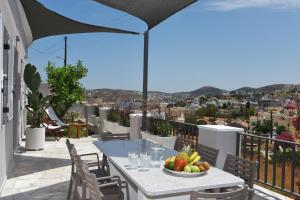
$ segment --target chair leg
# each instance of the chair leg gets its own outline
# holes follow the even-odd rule
[[[59,140],[55,134],[55,133],[51,131],[47,131],[55,138],[56,141],[60,141]]]
[[[73,200],[77,200],[78,199],[77,196],[77,190],[78,182],[76,178],[75,183],[74,197]]]
[[[69,185],[68,195],[67,200],[70,200],[71,198],[72,189],[73,183],[72,177],[71,177]]]

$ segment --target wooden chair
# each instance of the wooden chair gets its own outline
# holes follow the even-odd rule
[[[181,151],[183,147],[188,145],[192,148],[194,148],[194,146],[195,146],[193,141],[182,137],[178,136],[176,139],[174,147],[174,150],[179,151]]]
[[[47,116],[49,120],[43,123],[43,125],[46,129],[46,133],[48,133],[52,135],[55,139],[55,140],[59,141],[64,135],[63,135],[62,131],[70,125],[65,123],[60,119],[58,118],[54,110],[50,105],[49,107],[45,108],[44,107],[44,111]]]
[[[191,195],[190,200],[205,200],[209,199],[214,200],[246,200],[247,198],[247,193],[248,187],[246,186],[243,187],[233,191],[228,192],[216,193],[210,193],[195,191],[193,191]]]
[[[76,187],[76,191],[75,198],[77,200],[88,200],[86,199],[93,200],[123,200],[124,198],[124,192],[123,194],[122,189],[126,189],[127,199],[129,199],[129,195],[128,184],[125,182],[120,180],[120,178],[116,176],[110,177],[105,177],[97,178],[94,174],[90,173],[90,172],[86,163],[87,162],[82,162],[81,165],[82,179],[82,183],[81,185]]]
[[[198,144],[197,147],[196,151],[198,152],[201,157],[201,161],[205,161],[209,163],[210,165],[215,166],[216,166],[216,162],[218,157],[219,151],[219,150],[213,148],[200,144]]]
[[[234,175],[239,177],[245,180],[245,183],[248,185],[251,190],[249,190],[248,198],[249,200],[253,199],[254,193],[253,187],[254,185],[257,169],[257,162],[252,161],[248,160],[235,156],[231,154],[227,154],[223,170]]]
[[[75,182],[77,186],[78,183],[76,182],[81,180],[78,178],[78,174],[76,174],[76,168],[75,164],[79,162],[81,162],[81,157],[90,156],[96,156],[96,161],[88,162],[87,164],[89,168],[93,168],[91,170],[92,173],[96,174],[97,177],[109,176],[110,172],[109,171],[109,164],[104,161],[100,161],[99,156],[97,153],[91,153],[78,155],[76,150],[73,144],[71,144],[69,138],[68,140],[67,138],[66,143],[70,156],[72,165],[71,172],[70,182],[69,186],[68,195],[68,200],[71,198],[71,195],[74,181]],[[80,160],[78,161],[77,155],[78,156],[80,157]],[[96,166],[98,168],[94,169]]]

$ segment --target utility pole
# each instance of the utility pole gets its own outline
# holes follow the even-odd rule
[[[65,43],[64,54],[64,66],[67,66],[67,36],[65,36],[64,39]]]

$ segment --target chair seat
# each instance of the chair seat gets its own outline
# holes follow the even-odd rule
[[[101,199],[104,200],[124,200],[124,193],[120,190],[118,186],[111,186],[107,187],[100,188],[100,190],[104,197]],[[82,193],[83,191],[81,186],[77,186],[77,196],[79,200],[84,199],[82,195],[83,195]],[[88,189],[86,192],[86,199],[90,199]]]
[[[108,173],[104,170],[93,169],[91,170],[90,168],[90,173],[95,174],[97,178],[102,177],[108,176]]]
[[[110,187],[106,187],[100,188],[100,190],[103,194],[104,196],[103,200],[124,200],[124,194],[120,189],[118,186],[108,186]]]

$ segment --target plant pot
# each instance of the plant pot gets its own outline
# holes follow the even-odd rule
[[[25,148],[28,150],[40,150],[44,149],[45,141],[45,127],[40,127],[42,128],[27,128],[26,131],[26,139]]]
[[[151,140],[152,140],[152,136],[149,132],[141,131],[142,139]]]
[[[175,141],[176,141],[176,137],[174,136],[165,137],[161,137],[157,135],[149,134],[151,133],[143,131],[141,132],[142,136],[143,139],[147,139],[171,149],[174,149]]]

